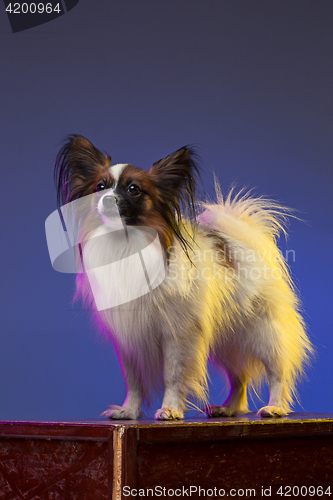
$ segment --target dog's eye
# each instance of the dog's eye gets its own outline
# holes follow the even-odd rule
[[[102,190],[106,189],[106,186],[104,182],[102,181],[98,183],[96,187],[96,192],[102,191]]]
[[[130,184],[126,191],[128,191],[130,195],[135,196],[139,195],[140,193],[141,192],[139,187],[135,184]]]

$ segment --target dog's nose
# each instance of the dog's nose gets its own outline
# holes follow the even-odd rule
[[[110,209],[110,208],[114,207],[117,200],[116,197],[112,196],[108,195],[110,196],[105,196],[103,199],[103,205],[106,209]]]

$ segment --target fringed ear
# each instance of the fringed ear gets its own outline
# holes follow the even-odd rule
[[[196,177],[201,181],[198,165],[199,158],[192,148],[185,146],[168,156],[153,164],[150,170],[151,178],[156,187],[160,201],[171,215],[176,214],[176,218],[180,223],[182,213],[191,219],[195,219],[196,212],[195,203],[197,188]]]
[[[184,237],[184,227],[182,223],[182,214],[192,220],[196,220],[196,194],[198,190],[196,180],[197,176],[202,183],[198,165],[199,158],[191,147],[186,146],[153,164],[150,170],[151,179],[156,188],[161,215],[165,218],[169,226],[180,242],[186,254],[188,255],[188,247],[191,247],[188,237]]]
[[[99,150],[87,139],[80,135],[70,135],[57,155],[54,172],[54,178],[57,190],[57,202],[59,206],[91,193],[91,189],[101,172],[108,168],[111,162],[111,158],[106,154]]]

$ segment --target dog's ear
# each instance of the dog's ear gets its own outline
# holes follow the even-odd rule
[[[57,156],[54,171],[54,178],[57,190],[57,198],[58,206],[68,203],[76,199],[89,194],[94,183],[103,170],[107,169],[111,162],[111,158],[109,156],[98,149],[87,139],[80,135],[69,135]]]
[[[195,200],[197,188],[196,176],[200,176],[198,165],[198,157],[192,148],[188,146],[184,146],[175,152],[153,164],[150,170],[151,179],[156,187],[159,198],[165,206],[174,211],[175,210],[179,221],[181,217],[181,209],[191,217],[195,217]]]

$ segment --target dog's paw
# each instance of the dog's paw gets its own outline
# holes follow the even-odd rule
[[[238,413],[226,406],[212,405],[208,405],[204,410],[208,417],[212,418],[225,417],[231,417],[237,415],[237,414]]]
[[[115,405],[111,405],[108,410],[104,411],[101,415],[101,416],[114,420],[135,420],[140,417],[140,412],[131,408]]]
[[[158,420],[178,420],[183,419],[184,416],[183,413],[177,410],[163,405],[160,409],[156,411],[155,415],[155,419]]]
[[[283,416],[287,414],[281,407],[273,406],[266,406],[262,408],[257,412],[257,416],[264,418],[278,418]]]

